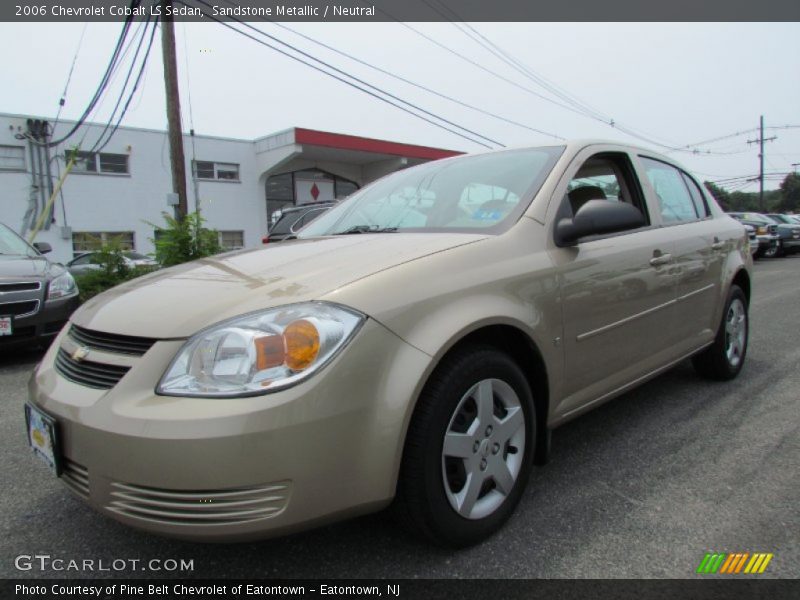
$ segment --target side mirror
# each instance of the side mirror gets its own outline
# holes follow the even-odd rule
[[[42,254],[48,253],[52,251],[52,248],[50,244],[45,242],[33,242],[33,247]]]
[[[558,246],[568,246],[574,244],[578,239],[591,235],[598,235],[618,232],[641,227],[646,224],[644,217],[639,209],[630,204],[618,201],[600,200],[590,200],[579,209],[572,219],[563,218],[558,221],[555,230],[555,241]]]

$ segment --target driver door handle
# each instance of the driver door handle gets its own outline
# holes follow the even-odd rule
[[[672,260],[672,255],[668,253],[662,254],[654,257],[649,261],[651,266],[655,267],[664,265],[670,263]]]

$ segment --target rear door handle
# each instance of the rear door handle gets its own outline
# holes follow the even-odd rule
[[[657,256],[653,257],[650,261],[650,265],[655,267],[664,265],[670,263],[672,260],[672,255],[668,253],[664,254]]]

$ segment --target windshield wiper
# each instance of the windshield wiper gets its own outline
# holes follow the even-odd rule
[[[344,235],[366,233],[392,233],[397,231],[399,227],[385,227],[381,228],[377,226],[361,225],[355,225],[334,235]]]

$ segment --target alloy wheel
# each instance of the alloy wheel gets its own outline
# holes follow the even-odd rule
[[[445,432],[442,451],[442,470],[445,493],[452,508],[462,517],[473,520],[488,517],[501,506],[513,489],[522,468],[526,440],[525,431],[525,418],[519,397],[510,385],[499,379],[484,379],[472,386],[459,401]]]

